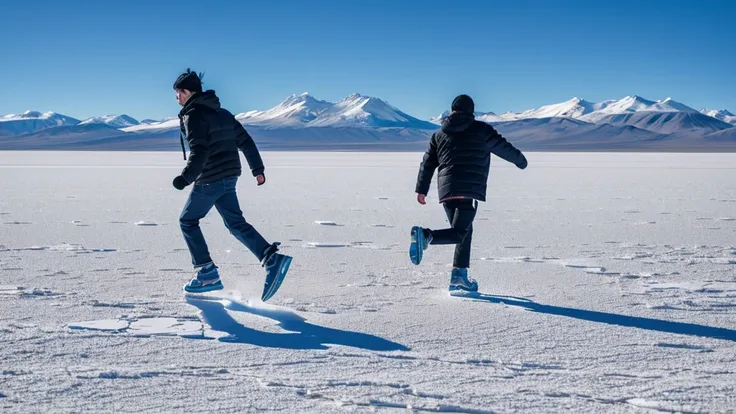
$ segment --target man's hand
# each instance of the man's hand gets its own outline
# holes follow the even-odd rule
[[[256,176],[257,185],[260,186],[264,184],[266,180],[265,175],[261,174],[261,175]]]
[[[184,188],[190,184],[186,179],[181,176],[177,176],[173,181],[173,183],[172,183],[175,188],[179,190],[183,190]]]
[[[524,158],[521,163],[517,164],[517,168],[524,170],[528,165],[528,161]]]
[[[425,201],[426,195],[422,194],[417,194],[417,200],[419,204],[424,205],[426,204],[426,199]]]

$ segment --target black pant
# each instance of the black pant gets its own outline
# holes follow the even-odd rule
[[[180,226],[191,255],[193,267],[200,267],[213,262],[210,256],[209,250],[199,224],[200,220],[206,216],[210,210],[214,206],[221,215],[228,230],[254,254],[258,260],[262,259],[265,252],[270,245],[255,228],[244,219],[239,203],[236,191],[237,177],[230,177],[207,184],[195,183],[180,217]]]
[[[447,200],[443,205],[452,228],[437,230],[431,230],[432,240],[431,244],[436,245],[456,244],[453,262],[453,267],[458,268],[468,268],[469,266],[473,227],[472,225],[477,211],[477,202],[469,199]]]

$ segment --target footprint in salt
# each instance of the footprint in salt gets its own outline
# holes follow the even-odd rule
[[[337,222],[331,221],[315,221],[315,225],[316,224],[324,226],[341,226],[336,223]]]

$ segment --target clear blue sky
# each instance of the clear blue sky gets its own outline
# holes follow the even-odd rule
[[[321,99],[336,101],[354,92],[379,97],[411,114],[425,119],[443,112],[457,93],[469,93],[475,98],[478,111],[518,111],[579,97],[594,101],[636,94],[653,100],[671,97],[690,106],[736,109],[736,1],[567,0],[562,2],[514,0],[445,1],[383,0],[357,1],[217,1],[161,0],[114,2],[77,0],[73,1],[14,1],[4,5],[0,14],[0,114],[15,113],[29,109],[59,112],[80,118],[111,113],[126,113],[139,119],[173,116],[179,111],[171,86],[177,75],[188,67],[206,72],[205,85],[217,91],[226,107],[235,112],[272,107],[289,95],[307,91]]]

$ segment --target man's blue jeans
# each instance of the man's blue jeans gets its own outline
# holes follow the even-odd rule
[[[195,183],[180,217],[180,226],[191,255],[193,264],[195,268],[204,266],[213,262],[199,224],[200,220],[206,216],[213,206],[217,209],[230,233],[246,246],[256,257],[260,261],[263,257],[265,252],[271,245],[257,232],[255,228],[246,221],[240,208],[236,191],[237,177],[228,177],[212,183],[203,184]]]

